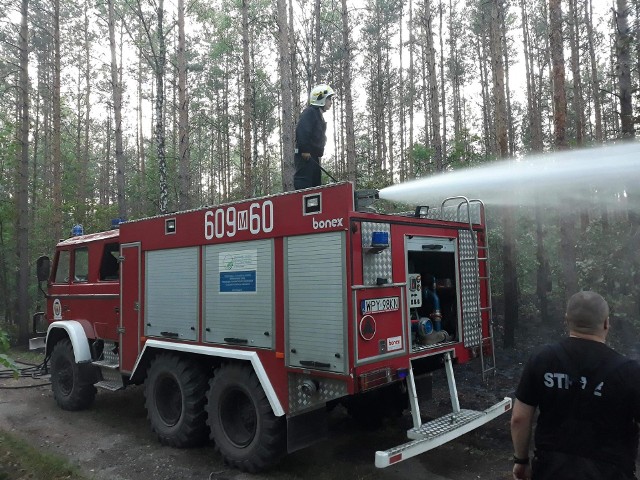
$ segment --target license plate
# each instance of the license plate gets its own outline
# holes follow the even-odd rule
[[[399,309],[399,297],[385,297],[381,298],[361,300],[361,314],[370,313],[395,311]]]

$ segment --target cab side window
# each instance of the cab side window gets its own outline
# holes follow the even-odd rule
[[[74,251],[74,282],[87,282],[88,278],[89,264],[89,257],[87,248],[79,248]]]
[[[70,251],[60,251],[58,256],[58,260],[55,274],[54,283],[68,283],[69,279],[70,265]]]
[[[105,281],[113,281],[119,279],[119,264],[118,260],[119,254],[119,243],[113,243],[111,244],[106,244],[104,249],[100,269],[100,280]]]

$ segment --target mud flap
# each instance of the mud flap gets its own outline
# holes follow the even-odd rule
[[[327,410],[323,404],[322,407],[314,410],[287,418],[287,452],[291,453],[311,445],[328,437]]]

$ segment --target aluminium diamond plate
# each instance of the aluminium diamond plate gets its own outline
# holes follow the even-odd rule
[[[288,378],[289,390],[289,401],[290,413],[295,413],[326,402],[335,399],[348,395],[347,385],[346,381],[336,379],[313,377],[302,374],[290,373]],[[310,381],[317,385],[317,391],[311,395],[304,393],[303,384]]]
[[[462,313],[463,321],[464,343],[466,348],[480,345],[481,341],[481,324],[480,303],[479,280],[476,245],[477,240],[476,233],[466,230],[462,230],[459,235],[460,274],[461,280]]]
[[[366,285],[375,285],[378,278],[386,278],[391,282],[392,276],[392,269],[391,242],[390,225],[386,223],[362,222],[361,226],[362,236],[362,246],[365,253],[363,256],[363,283]],[[371,241],[373,232],[387,232],[389,235],[389,247],[375,252],[371,250]]]

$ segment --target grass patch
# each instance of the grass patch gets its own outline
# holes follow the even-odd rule
[[[59,457],[41,451],[32,447],[22,440],[0,429],[0,480],[34,479],[39,480],[89,480],[78,469]]]
[[[9,357],[15,361],[24,363],[29,364],[38,365],[43,362],[44,358],[44,349],[36,350],[31,351],[24,347],[11,347],[7,353]]]

